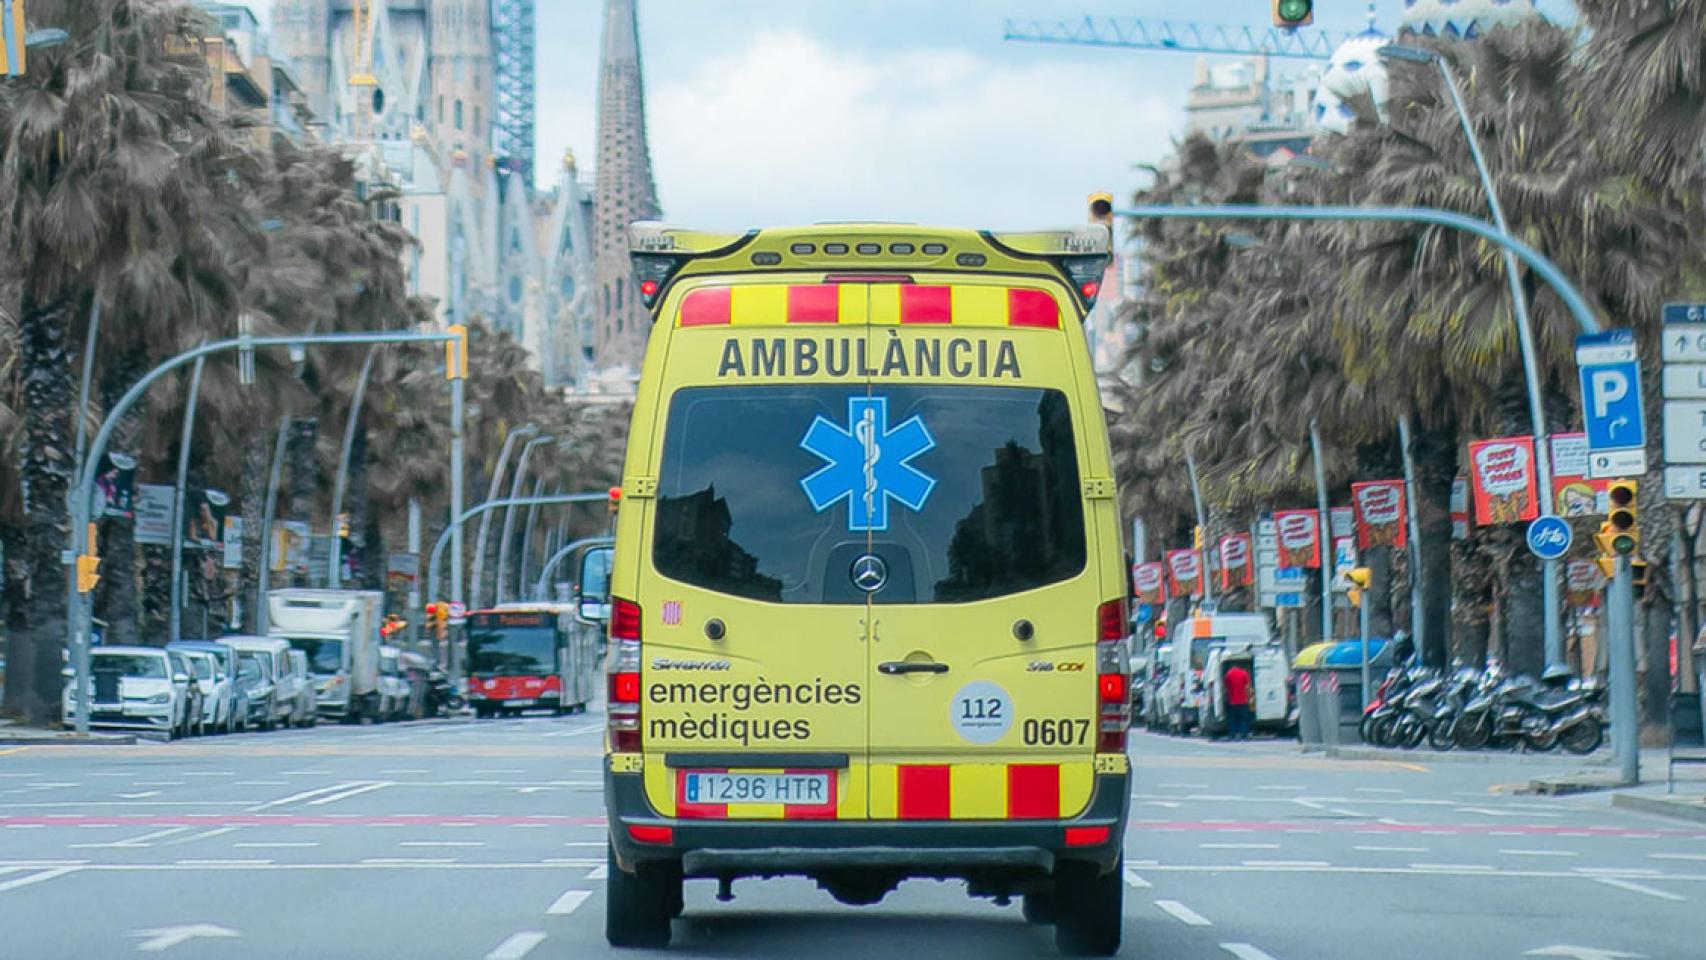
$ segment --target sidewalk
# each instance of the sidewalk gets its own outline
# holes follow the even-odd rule
[[[1677,782],[1674,793],[1667,794],[1663,783],[1647,784],[1613,793],[1611,801],[1613,807],[1698,823],[1706,824],[1706,781],[1695,779]]]
[[[1399,761],[1427,764],[1452,763],[1475,764],[1500,764],[1509,763],[1567,769],[1611,767],[1616,761],[1608,749],[1581,756],[1556,753],[1524,753],[1510,750],[1438,751],[1421,748],[1410,750],[1361,746],[1327,746],[1321,750],[1327,758],[1352,760]],[[1661,750],[1658,755],[1662,766],[1664,754]]]
[[[137,743],[138,738],[135,734],[115,732],[92,732],[84,736],[79,736],[71,731],[53,728],[26,727],[9,720],[0,720],[0,746],[64,745],[73,744],[106,745],[124,745]]]

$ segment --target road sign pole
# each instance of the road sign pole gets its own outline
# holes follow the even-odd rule
[[[1328,571],[1327,548],[1331,542],[1330,531],[1330,511],[1325,479],[1322,446],[1317,422],[1312,419],[1310,423],[1310,437],[1318,506],[1317,530],[1316,534],[1322,560],[1320,572],[1320,589],[1322,608],[1322,641],[1332,643],[1334,630],[1332,578]]]
[[[1361,679],[1362,689],[1361,704],[1365,711],[1372,698],[1371,677],[1368,598],[1364,596],[1359,604],[1359,621],[1361,648]]]
[[[1398,423],[1405,483],[1406,519],[1408,526],[1411,608],[1411,640],[1418,652],[1424,649],[1425,622],[1420,530],[1419,526],[1418,489],[1416,483],[1408,416],[1399,416]]]
[[[1614,575],[1609,588],[1607,602],[1607,634],[1610,681],[1611,730],[1613,749],[1619,765],[1620,782],[1628,786],[1639,783],[1639,742],[1637,725],[1633,627],[1634,621],[1631,561],[1626,554],[1615,558]]]
[[[1205,603],[1212,603],[1214,599],[1211,574],[1212,566],[1209,560],[1209,537],[1199,479],[1193,455],[1186,453],[1186,464],[1191,485],[1197,523],[1198,535],[1201,539],[1199,558],[1202,565],[1199,581]]]

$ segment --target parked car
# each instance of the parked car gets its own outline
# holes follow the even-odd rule
[[[228,644],[213,641],[181,640],[168,645],[169,649],[181,649],[187,652],[201,652],[215,662],[215,678],[210,697],[216,701],[215,725],[217,732],[235,732],[249,730],[250,705],[244,684],[239,682],[237,655]],[[204,686],[204,698],[210,695]]]
[[[247,706],[247,726],[269,731],[275,726],[274,687],[272,676],[271,658],[260,653],[238,650],[233,652],[238,666],[238,682],[244,693]]]
[[[292,709],[289,721],[292,726],[301,727],[312,727],[317,721],[317,702],[314,684],[308,670],[306,654],[298,649],[290,649],[287,654],[290,669],[289,673],[290,685],[294,693],[291,699]]]
[[[201,709],[198,718],[201,733],[222,733],[231,730],[230,704],[227,692],[231,685],[218,660],[211,653],[175,642],[167,645],[167,650],[184,658],[192,669],[191,675],[200,693]]]
[[[90,651],[90,682],[92,689],[89,710],[90,727],[129,729],[161,733],[171,740],[188,733],[194,722],[191,712],[191,678],[181,657],[175,658],[164,649],[144,646],[103,646]],[[75,684],[73,668],[67,667],[62,671],[67,680],[62,699],[62,721],[68,728],[75,723]]]
[[[408,717],[411,698],[411,686],[400,660],[400,650],[393,646],[383,644],[380,648],[379,679],[378,686],[380,703],[379,718],[390,720],[402,720]]]
[[[263,696],[266,702],[266,709],[259,722],[263,729],[271,730],[277,726],[290,724],[296,693],[296,683],[290,673],[288,653],[290,645],[282,640],[269,637],[243,636],[228,636],[220,639],[238,652],[239,657],[252,659],[262,665],[265,690]]]
[[[185,736],[198,736],[205,733],[204,712],[205,697],[195,666],[187,655],[181,651],[168,650],[168,657],[172,661],[175,672],[183,674],[186,678],[184,690],[187,702]]]

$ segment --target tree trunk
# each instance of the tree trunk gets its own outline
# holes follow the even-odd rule
[[[1420,576],[1423,589],[1424,648],[1420,651],[1423,662],[1431,666],[1444,667],[1450,647],[1452,624],[1452,575],[1450,497],[1458,466],[1455,422],[1432,427],[1421,426],[1413,432],[1412,441],[1417,490],[1415,494],[1420,534]]]
[[[1369,607],[1369,629],[1371,637],[1392,637],[1394,632],[1394,620],[1393,601],[1394,597],[1393,550],[1386,546],[1377,546],[1365,551],[1361,564],[1371,571],[1371,587],[1361,601]]]
[[[289,478],[287,492],[287,508],[283,514],[290,519],[307,523],[312,537],[315,504],[319,478],[316,450],[318,419],[305,417],[292,420],[292,433],[287,445],[286,460]],[[305,586],[324,573],[310,570],[306,583],[298,572],[290,571],[285,576],[293,586]]]
[[[7,637],[6,711],[26,723],[39,724],[58,719],[63,681],[61,676],[67,631],[67,571],[61,560],[69,534],[68,495],[72,469],[74,393],[66,331],[75,299],[65,296],[42,305],[26,290],[21,301],[17,358],[24,376],[23,435],[19,451],[24,520],[20,548],[7,561],[23,563],[23,595],[18,605],[17,626]]]
[[[1505,565],[1504,587],[1501,608],[1504,615],[1502,623],[1506,665],[1511,672],[1539,676],[1545,666],[1544,659],[1542,584],[1541,569],[1538,561],[1525,547],[1513,545]]]
[[[257,604],[265,600],[254,595],[258,587],[262,544],[271,531],[263,531],[264,503],[274,437],[272,431],[264,430],[250,435],[244,446],[238,498],[243,524],[242,564],[239,573],[239,593],[243,607],[241,630],[247,634],[258,633]]]
[[[171,576],[171,548],[167,545],[146,545],[142,548],[143,560],[142,580],[143,584],[141,633],[140,642],[155,645],[164,643],[170,628]]]
[[[139,634],[139,599],[133,517],[105,517],[100,520],[101,579],[94,596],[95,616],[104,621],[104,642],[114,644],[135,644]],[[104,371],[101,386],[104,409],[110,411],[121,397],[149,368],[146,350],[139,347],[128,350]],[[114,432],[109,448],[136,457],[139,451],[145,404],[138,403],[125,413]]]

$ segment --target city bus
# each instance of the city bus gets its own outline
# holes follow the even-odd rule
[[[575,628],[571,604],[530,603],[502,605],[468,614],[466,625],[467,698],[478,717],[509,716],[537,708],[560,714],[584,712],[593,697],[599,677],[596,639]]]

